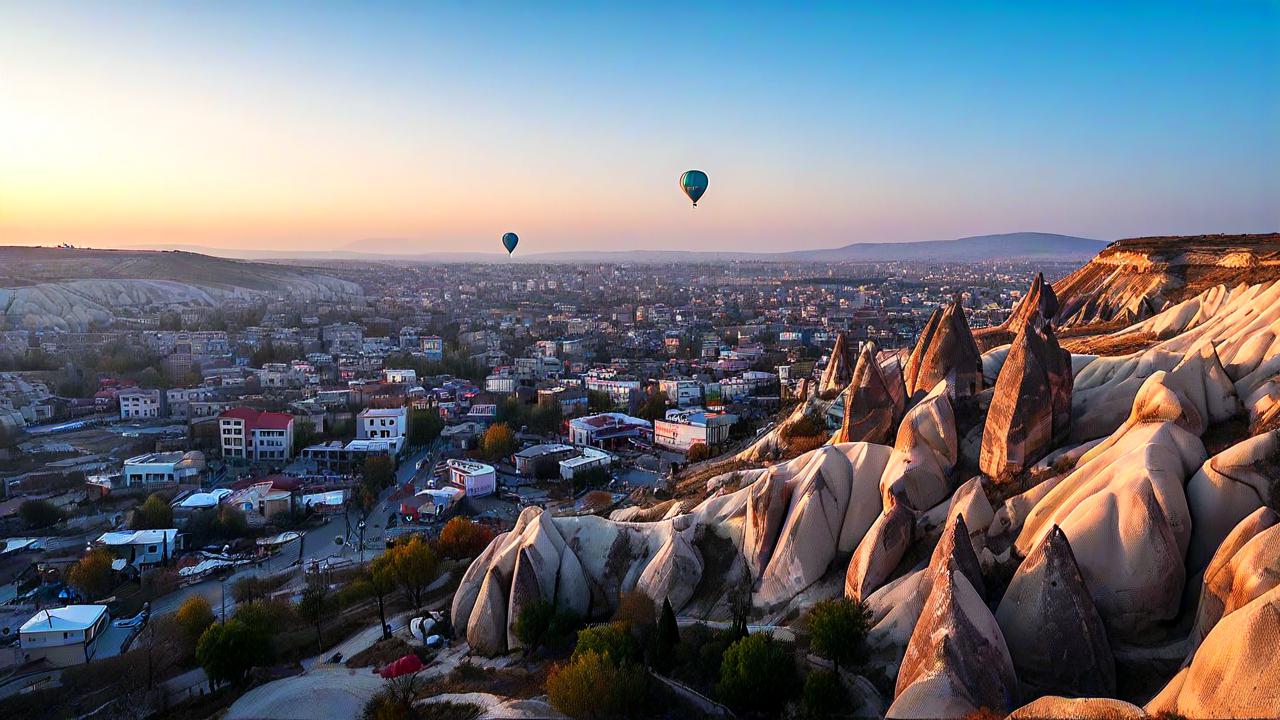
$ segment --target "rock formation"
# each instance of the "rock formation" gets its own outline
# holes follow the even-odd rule
[[[1143,708],[1124,701],[1108,698],[1069,698],[1057,696],[1045,696],[1037,699],[1019,708],[1009,715],[1008,720],[1138,720],[1149,717]]]
[[[894,701],[887,713],[888,718],[961,718],[979,709],[1009,712],[1017,695],[1017,682],[1010,657],[998,624],[963,572],[954,563],[943,563],[933,577],[930,590],[910,640],[897,677]]]
[[[818,394],[828,399],[833,397],[850,383],[854,373],[854,361],[844,332],[839,332],[837,336],[818,387]]]
[[[1217,622],[1227,615],[1280,584],[1280,515],[1269,508],[1260,508],[1240,522],[1221,544],[1205,572],[1194,628],[1188,639],[1189,653],[1193,653]]]
[[[1223,540],[1239,522],[1259,508],[1265,506],[1278,507],[1280,500],[1276,493],[1280,488],[1280,431],[1271,431],[1245,440],[1208,459],[1187,483],[1186,492],[1192,520],[1192,532],[1187,566],[1194,572],[1203,569]]]
[[[832,439],[832,443],[856,442],[886,443],[895,433],[905,411],[905,387],[891,388],[891,384],[902,384],[900,371],[894,376],[889,375],[876,359],[876,344],[868,340],[863,346],[844,394],[844,407],[841,427]]]
[[[966,320],[963,310],[958,301],[953,301],[934,311],[924,328],[903,369],[906,388],[910,397],[917,398],[929,392],[940,382],[947,383],[947,394],[953,399],[967,398],[981,391],[983,386],[981,355]]]
[[[1071,373],[1069,356],[1058,347],[1050,329],[1046,328],[1047,335],[1028,322],[1018,333],[999,373],[983,432],[979,465],[984,473],[999,481],[1006,480],[1021,472],[1051,450],[1055,442],[1063,439],[1070,424]]]
[[[1092,695],[1109,696],[1115,693],[1116,680],[1114,662],[1104,626],[1083,579],[1066,535],[1056,526],[1048,533],[1019,566],[995,614],[1009,649],[1024,697],[1047,695],[1087,696]]]

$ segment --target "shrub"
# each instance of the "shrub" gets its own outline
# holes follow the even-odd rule
[[[46,500],[26,500],[19,507],[18,514],[27,528],[43,528],[57,523],[64,519],[65,514],[59,507]]]
[[[612,623],[585,628],[578,632],[576,645],[573,654],[574,658],[587,653],[593,653],[609,657],[614,663],[633,662],[641,660],[641,648],[625,623],[613,622]]]
[[[641,669],[615,663],[611,657],[588,649],[580,654],[576,652],[571,662],[552,669],[545,684],[550,702],[562,712],[574,718],[608,718],[634,715],[643,704],[648,676]]]
[[[815,670],[806,676],[802,692],[801,707],[803,716],[811,718],[818,718],[838,715],[846,709],[847,701],[846,693],[836,673],[828,670]]]
[[[494,537],[493,531],[488,527],[463,516],[457,516],[447,522],[441,532],[438,541],[440,552],[446,557],[456,559],[471,558],[483,551]]]
[[[197,642],[206,629],[214,623],[216,619],[208,602],[203,596],[193,595],[185,600],[179,608],[175,617],[178,625],[193,646]]]
[[[691,446],[686,454],[686,460],[690,463],[696,463],[707,459],[711,457],[711,452],[709,447],[704,443],[699,443]]]
[[[624,623],[629,626],[642,628],[655,626],[657,617],[657,610],[654,600],[647,596],[643,591],[634,590],[629,592],[624,592],[619,595],[619,603],[613,618],[615,622]]]
[[[247,624],[235,618],[224,624],[215,624],[206,629],[197,644],[196,658],[214,684],[235,683],[242,681],[250,668],[268,663],[271,657],[270,641],[266,630]]]
[[[106,594],[111,589],[113,580],[112,557],[108,551],[102,548],[97,548],[90,552],[74,564],[67,573],[67,582],[77,589],[88,598],[92,599]]]
[[[780,715],[786,704],[796,693],[798,683],[791,648],[762,632],[736,640],[724,653],[720,669],[720,679],[715,688],[716,697],[737,711],[775,717]]]
[[[145,502],[134,511],[129,527],[136,530],[173,528],[173,514],[172,509],[162,496],[151,494]]]
[[[833,662],[837,673],[842,665],[859,664],[866,659],[866,638],[870,624],[870,613],[863,603],[844,598],[838,598],[817,603],[808,613],[808,624],[812,639],[812,647],[817,654]]]

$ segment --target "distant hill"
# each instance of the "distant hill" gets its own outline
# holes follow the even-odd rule
[[[884,262],[888,261],[961,262],[1002,259],[1030,259],[1080,261],[1090,259],[1107,245],[1104,241],[1048,233],[1020,232],[935,241],[892,243],[856,243],[837,248],[774,253],[719,251],[644,250],[608,251],[517,252],[512,261],[555,263],[600,262],[656,263],[739,261],[775,262]],[[469,252],[387,253],[380,250],[397,245],[387,240],[371,240],[367,243],[353,243],[333,251],[281,252],[190,247],[185,249],[225,257],[296,259],[301,260],[400,260],[443,263],[489,262],[506,258],[506,254]],[[413,241],[403,239],[398,245],[412,248]]]

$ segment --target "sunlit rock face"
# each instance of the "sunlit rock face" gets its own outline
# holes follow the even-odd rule
[[[1163,373],[1150,378],[1135,401],[1131,417],[1119,430],[1084,454],[1075,468],[1035,501],[1017,535],[1014,547],[1018,554],[1026,558],[1056,526],[1067,537],[1090,593],[1112,639],[1134,640],[1177,614],[1186,573],[1183,560],[1190,541],[1191,521],[1182,482],[1204,461],[1205,451],[1199,437],[1183,427],[1188,409],[1177,394],[1160,384]]]
[[[936,505],[949,496],[952,490],[952,472],[959,458],[958,445],[959,441],[953,408],[947,394],[947,385],[940,382],[907,413],[899,427],[893,451],[881,483],[881,495],[887,500],[890,495],[895,495],[916,511],[924,511]]]
[[[1022,698],[1046,695],[1082,696],[1114,694],[1116,685],[1114,661],[1103,624],[1079,569],[1067,537],[1059,528],[1053,528],[1021,563],[995,613],[1007,643],[1022,690]]]
[[[1280,498],[1275,494],[1280,485],[1280,431],[1272,431],[1245,440],[1208,459],[1188,482],[1186,490],[1193,524],[1188,566],[1194,572],[1203,569],[1229,532],[1244,518],[1263,506],[1276,507]]]
[[[832,443],[856,442],[887,443],[895,434],[905,412],[905,387],[894,388],[890,385],[902,383],[900,371],[893,374],[886,371],[877,360],[877,348],[874,342],[867,342],[863,346],[844,396],[844,409],[841,427],[832,438]]]
[[[854,374],[854,359],[844,332],[839,332],[837,336],[828,362],[825,368],[818,387],[818,394],[824,397],[833,397],[849,384]]]
[[[1064,438],[1070,425],[1071,372],[1069,355],[1060,349],[1050,330],[1043,332],[1028,323],[1018,333],[1000,370],[983,432],[979,466],[986,475],[998,480],[1008,480],[1036,462]]]
[[[1108,698],[1072,698],[1057,696],[1043,696],[1019,708],[1009,715],[1008,720],[1138,720],[1149,717],[1143,708],[1120,700]]]
[[[1280,652],[1275,651],[1280,637],[1280,586],[1276,586],[1224,616],[1206,636],[1189,663],[1145,706],[1148,714],[1170,713],[1189,718],[1252,718],[1275,717],[1280,704]]]
[[[1222,618],[1280,584],[1280,517],[1273,509],[1262,507],[1243,519],[1222,542],[1205,571],[1194,627],[1188,639],[1189,653],[1194,653],[1206,636]]]
[[[882,584],[897,566],[911,544],[915,518],[913,511],[905,504],[890,496],[887,505],[863,537],[852,557],[846,572],[844,595],[849,599],[862,600]]]
[[[905,384],[910,397],[917,398],[928,393],[939,383],[946,382],[949,398],[956,399],[967,398],[980,392],[983,387],[981,355],[966,320],[963,310],[957,301],[952,301],[932,314],[910,355],[904,368]]]
[[[892,718],[961,718],[981,708],[1008,713],[1017,697],[1017,682],[1010,657],[998,624],[963,572],[954,563],[944,563],[932,579],[932,585],[910,640],[897,677],[894,700],[886,716]]]

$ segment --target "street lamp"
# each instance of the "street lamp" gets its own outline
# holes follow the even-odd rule
[[[359,534],[360,563],[363,567],[364,551],[364,531],[367,524],[363,518],[359,520],[357,527]]]

